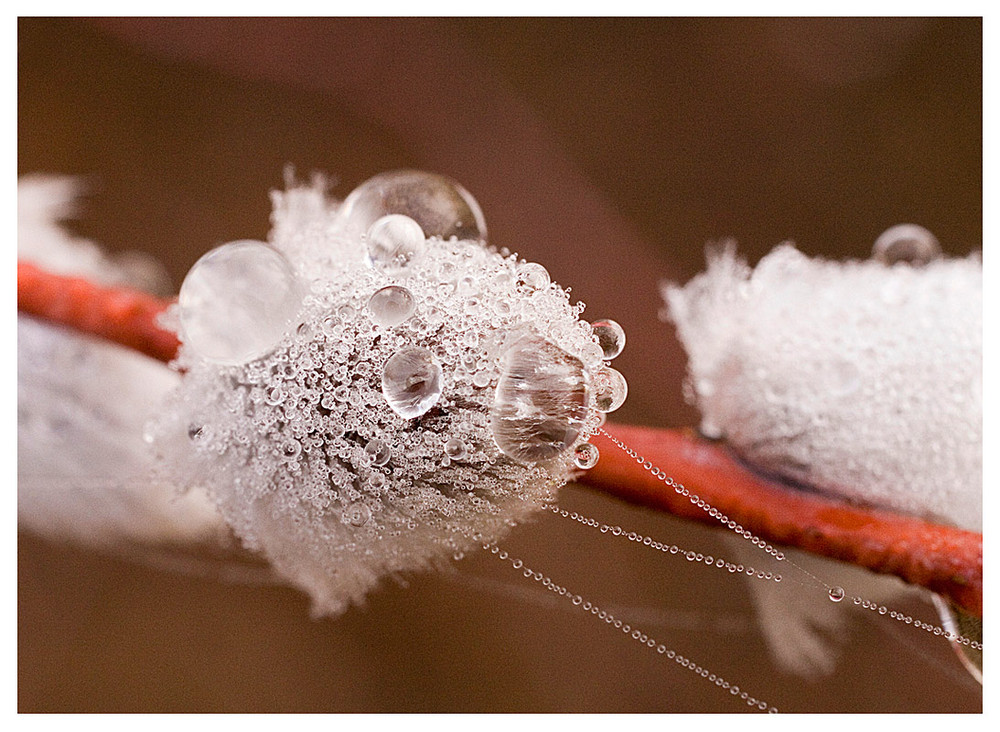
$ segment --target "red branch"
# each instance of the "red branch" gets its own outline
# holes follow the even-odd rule
[[[730,454],[721,444],[711,443],[690,432],[608,424],[605,430],[700,498],[759,537],[896,576],[946,596],[970,613],[982,617],[982,535],[886,511],[854,506],[760,476]],[[580,482],[629,501],[681,516],[721,526],[720,522],[660,480],[606,437],[596,436],[591,440],[599,447],[601,456],[597,465],[580,478]]]
[[[81,278],[56,275],[47,272],[30,263],[18,261],[18,310],[60,324],[118,343],[165,362],[173,360],[179,345],[176,335],[158,326],[156,318],[172,303],[133,289],[101,287]]]
[[[759,476],[729,454],[722,446],[702,440],[689,432],[607,424],[606,430],[720,511],[761,538],[860,565],[876,572],[892,574],[948,597],[973,615],[982,616],[982,535],[883,511],[856,507]],[[18,262],[18,310],[119,343],[166,362],[174,358],[179,344],[175,336],[157,325],[157,316],[171,303],[131,289],[99,287],[83,279],[52,275],[28,263]],[[659,480],[606,438],[594,437],[602,455],[597,465],[580,478],[580,482],[622,499],[688,518],[719,525],[718,521]]]

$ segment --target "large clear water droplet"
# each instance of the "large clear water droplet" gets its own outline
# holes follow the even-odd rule
[[[204,358],[224,364],[243,364],[267,354],[278,344],[299,312],[304,292],[288,260],[279,252],[263,242],[244,240],[223,245],[202,256],[189,271],[180,289],[178,307],[181,340]]]
[[[491,427],[496,444],[505,455],[523,463],[541,462],[554,458],[574,443],[583,427],[589,411],[589,384],[581,361],[535,334],[518,339],[504,354],[504,363],[491,413]]]
[[[373,320],[378,324],[385,327],[392,327],[405,321],[412,316],[415,310],[415,301],[411,292],[406,288],[399,286],[392,285],[380,289],[373,294],[369,300],[368,308]]]
[[[397,413],[407,419],[418,417],[425,413],[437,403],[442,393],[442,368],[428,349],[420,347],[409,347],[395,353],[386,363],[382,377],[382,392],[388,404]]]
[[[446,239],[453,237],[466,240],[486,240],[486,225],[481,209],[473,196],[454,180],[442,175],[414,170],[398,170],[377,175],[355,188],[343,202],[337,217],[345,233],[360,236],[377,220],[389,214],[401,214],[415,220],[427,237],[437,236]]]
[[[624,402],[627,396],[627,383],[623,375],[615,369],[605,366],[595,376],[595,406],[602,412],[607,413],[617,410]]]
[[[926,264],[941,256],[941,247],[935,236],[925,228],[915,224],[901,224],[889,228],[879,236],[873,247],[872,257],[886,265],[892,265],[900,262],[918,266]]]
[[[418,223],[409,217],[398,214],[391,214],[378,219],[367,230],[365,241],[368,253],[368,261],[372,266],[389,274],[398,274],[403,271],[421,255],[425,246],[425,235]]]
[[[625,346],[626,338],[624,330],[616,321],[610,320],[601,320],[592,323],[593,332],[598,339],[599,344],[603,352],[603,356],[605,360],[610,360],[616,358],[623,350]]]

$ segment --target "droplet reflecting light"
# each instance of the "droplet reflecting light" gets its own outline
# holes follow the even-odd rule
[[[220,246],[201,257],[187,274],[179,292],[178,311],[182,341],[201,356],[212,361],[232,365],[245,363],[265,355],[275,348],[291,325],[302,303],[303,291],[288,260],[279,252],[263,242],[244,240]]]
[[[617,410],[624,402],[627,396],[627,383],[623,375],[615,369],[608,367],[603,367],[595,377],[595,406],[602,412],[607,413]]]
[[[481,209],[473,196],[455,181],[445,176],[416,170],[398,170],[377,175],[355,188],[343,202],[338,215],[343,230],[349,235],[361,236],[377,220],[389,214],[402,214],[412,219],[419,225],[426,237],[457,238],[465,240],[486,240],[486,225]]]
[[[873,247],[872,257],[887,265],[906,263],[913,265],[924,265],[941,256],[941,247],[935,236],[924,227],[914,224],[901,224],[889,228],[879,236]]]
[[[368,303],[368,308],[373,320],[379,325],[386,327],[392,327],[404,322],[412,316],[415,310],[415,301],[411,292],[405,287],[391,285],[380,289],[371,296]]]
[[[409,419],[417,417],[425,413],[437,403],[442,393],[442,369],[430,351],[421,347],[409,347],[397,352],[389,358],[385,365],[382,377],[382,391],[390,407],[399,415]]]
[[[578,445],[574,452],[574,462],[577,467],[581,469],[589,469],[593,467],[597,464],[599,457],[599,451],[597,447],[590,443],[583,443]]]
[[[525,463],[549,460],[565,450],[576,440],[588,415],[589,387],[582,363],[576,358],[539,336],[528,335],[515,342],[505,353],[503,370],[498,383],[494,405],[491,410],[491,426],[496,444],[503,453],[517,461]]]
[[[420,256],[425,246],[425,235],[418,223],[409,217],[398,214],[391,214],[378,219],[368,229],[365,238],[369,264],[373,267],[384,271],[389,274],[398,274],[404,270]]]
[[[623,350],[625,346],[626,338],[624,330],[618,323],[612,320],[601,320],[592,323],[593,332],[597,338],[604,355],[604,360],[610,360],[616,358]]]

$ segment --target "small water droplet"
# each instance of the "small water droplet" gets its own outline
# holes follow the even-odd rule
[[[597,447],[590,443],[582,443],[575,448],[574,455],[574,461],[577,467],[581,469],[589,469],[593,467],[597,464],[599,457],[599,451]]]
[[[374,466],[384,466],[389,460],[391,456],[391,448],[387,443],[380,439],[374,437],[365,447],[365,452]]]
[[[496,398],[491,411],[491,427],[497,446],[507,456],[524,463],[549,460],[568,448],[577,438],[586,420],[589,389],[582,362],[539,336],[527,335],[515,342],[505,353],[503,370],[497,385]]]
[[[369,522],[371,518],[371,509],[364,503],[360,501],[349,505],[345,508],[343,516],[343,521],[353,526],[358,527],[363,526]]]
[[[377,290],[369,299],[368,308],[373,320],[379,325],[386,327],[392,327],[398,325],[411,317],[415,310],[415,300],[412,294],[407,288],[395,285],[391,285]]]
[[[445,454],[452,460],[461,460],[467,456],[468,452],[467,447],[463,440],[456,438],[452,438],[445,442],[444,449]]]
[[[879,236],[873,247],[873,258],[887,265],[904,263],[916,266],[926,265],[941,255],[940,244],[934,235],[925,228],[915,224],[901,224],[889,228]]]
[[[525,262],[517,266],[517,284],[520,289],[527,291],[535,291],[545,289],[550,285],[551,281],[549,274],[545,268],[540,264],[532,262]]]
[[[442,393],[442,369],[433,355],[428,349],[420,347],[408,347],[395,353],[385,364],[382,377],[382,391],[390,407],[398,414],[408,419],[417,417],[425,413],[437,403]]]
[[[627,396],[627,383],[623,375],[615,369],[606,366],[599,370],[595,378],[595,406],[600,412],[608,413],[617,410],[624,402]]]
[[[844,599],[845,595],[845,590],[841,587],[838,586],[830,588],[828,595],[831,601],[835,602],[839,602]]]
[[[397,274],[403,271],[421,255],[425,246],[424,233],[417,222],[405,215],[393,214],[380,218],[374,222],[368,230],[365,239],[369,263],[373,267],[391,274]]]
[[[603,352],[603,356],[605,360],[610,360],[616,358],[623,350],[625,346],[626,340],[624,329],[616,322],[612,320],[602,320],[592,323],[593,332],[596,337]]]

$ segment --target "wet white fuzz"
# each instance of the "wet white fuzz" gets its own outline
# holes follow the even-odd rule
[[[937,241],[918,226],[893,227],[877,242],[872,260],[839,263],[808,258],[789,245],[779,246],[752,269],[736,257],[734,245],[710,250],[707,271],[684,286],[664,285],[664,296],[689,356],[690,396],[703,413],[702,430],[711,437],[722,437],[753,464],[804,484],[862,502],[982,530],[982,265],[978,255],[960,259],[937,259]]]
[[[239,538],[265,555],[285,578],[310,593],[317,613],[336,613],[357,602],[383,577],[443,563],[477,543],[495,540],[550,499],[570,476],[576,450],[602,421],[597,405],[610,406],[622,389],[591,326],[579,319],[582,309],[537,266],[490,250],[481,239],[446,239],[433,234],[450,217],[474,217],[449,230],[486,232],[472,197],[445,178],[410,172],[380,176],[356,190],[341,208],[325,197],[321,181],[276,194],[271,246],[221,248],[191,269],[174,315],[184,344],[176,364],[186,375],[150,433],[169,476],[181,485],[206,487]],[[290,274],[267,268],[277,252],[287,258]],[[392,175],[402,175],[405,197],[391,199]],[[260,344],[277,332],[270,349]],[[270,281],[265,298],[259,282]]]
[[[67,540],[186,570],[198,568],[197,551],[227,549],[230,543],[229,531],[205,495],[194,490],[180,498],[169,482],[150,480],[148,446],[142,439],[143,424],[160,408],[160,400],[175,387],[180,377],[161,363],[129,349],[19,312],[17,318],[17,387],[18,395],[17,456],[19,525],[54,540]],[[150,288],[169,282],[161,266],[142,254],[107,255],[92,241],[74,236],[59,224],[73,215],[83,185],[77,178],[36,174],[18,179],[18,258],[59,274],[84,277],[95,283]]]

